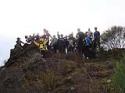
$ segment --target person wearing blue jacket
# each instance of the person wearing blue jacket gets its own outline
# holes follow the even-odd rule
[[[85,44],[86,42],[85,46],[90,47],[92,43],[91,37],[90,36],[86,36],[85,39]]]
[[[86,59],[87,57],[87,59],[91,57],[91,53],[92,41],[91,37],[88,35],[86,35],[85,40],[85,51],[84,54]]]

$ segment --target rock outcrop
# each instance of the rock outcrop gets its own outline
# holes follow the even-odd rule
[[[69,60],[75,58],[71,56],[66,56],[63,58],[56,57],[59,55],[57,54],[53,54],[47,58],[42,58],[42,57],[38,49],[33,44],[29,45],[24,45],[22,49],[17,49],[11,50],[10,58],[6,64],[5,65],[5,66],[0,69],[0,93],[107,93],[105,88],[104,85],[105,85],[104,78],[110,77],[113,72],[113,68],[111,62],[109,66],[103,62],[100,62],[100,60],[96,61],[98,62],[90,61],[90,62],[83,60],[77,60],[77,55],[75,60]],[[67,58],[70,57],[72,58]],[[110,61],[105,61],[108,62]]]

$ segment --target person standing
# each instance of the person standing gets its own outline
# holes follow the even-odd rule
[[[51,41],[50,45],[54,53],[58,52],[57,51],[57,42],[58,40],[54,34],[53,37],[51,40]]]
[[[68,40],[69,43],[68,48],[68,52],[72,52],[73,53],[74,52],[75,44],[75,37],[74,39],[73,34],[70,34]]]
[[[90,58],[91,58],[91,52],[92,44],[92,40],[90,36],[86,35],[85,40],[85,49],[84,54],[86,59],[87,57],[87,59]]]
[[[97,29],[97,27],[93,28],[95,29],[94,36],[94,46],[95,48],[99,48],[100,50],[100,33]]]
[[[86,32],[88,36],[90,36],[91,39],[93,39],[93,34],[91,30],[90,29],[89,27],[87,32]]]
[[[76,36],[77,40],[77,49],[78,53],[82,58],[83,52],[83,40],[85,36],[83,32],[79,30],[81,29],[79,27],[77,30],[78,32]]]

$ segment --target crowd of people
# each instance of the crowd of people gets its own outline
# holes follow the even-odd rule
[[[91,58],[95,58],[96,56],[97,50],[100,49],[100,33],[97,29],[97,27],[95,27],[94,30],[95,30],[93,34],[90,29],[90,27],[85,33],[80,30],[80,28],[77,29],[78,32],[77,33],[75,38],[72,32],[71,34],[67,36],[63,36],[65,35],[58,33],[60,32],[57,32],[57,36],[55,35],[51,36],[51,34],[47,31],[49,30],[43,29],[44,34],[41,37],[39,34],[35,35],[35,34],[29,36],[25,36],[26,42],[27,44],[31,44],[32,43],[36,45],[39,49],[41,53],[43,56],[44,58],[44,56],[46,53],[46,52],[50,51],[54,53],[61,53],[65,54],[72,53],[77,53],[80,57],[84,57],[83,56],[87,59]],[[16,45],[15,47],[19,47],[22,48],[23,44],[24,44],[26,43],[22,42],[20,38],[17,38]]]

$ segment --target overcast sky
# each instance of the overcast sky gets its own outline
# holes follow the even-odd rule
[[[58,31],[64,34],[68,34],[72,32],[76,32],[76,28],[81,28],[82,31],[86,31],[89,27],[93,31],[93,27],[97,26],[101,32],[104,31],[110,27],[114,25],[118,25],[123,26],[125,25],[125,20],[124,22],[125,16],[125,0],[0,0],[0,61],[8,57],[9,55],[8,50],[14,46],[15,38],[19,36],[22,37],[25,35],[35,33],[42,33],[42,29],[44,28],[48,29],[51,34],[55,34]]]

